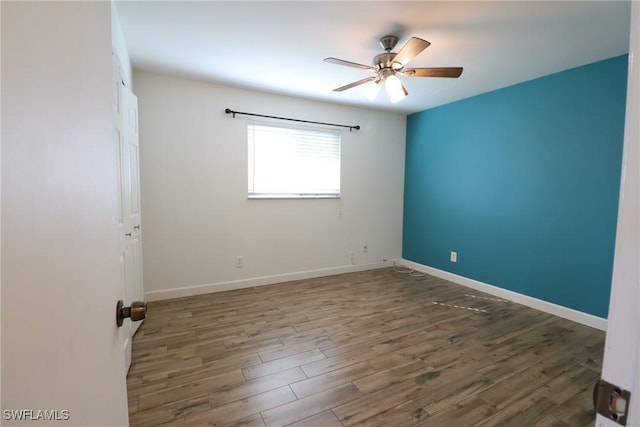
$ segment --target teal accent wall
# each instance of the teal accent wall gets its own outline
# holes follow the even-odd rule
[[[410,115],[407,120],[407,132],[404,201],[403,258],[412,261],[600,317],[607,318],[614,251],[623,141],[628,57],[623,55],[494,91]],[[450,251],[458,252],[458,263],[450,263]]]

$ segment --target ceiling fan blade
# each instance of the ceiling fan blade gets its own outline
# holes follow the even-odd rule
[[[341,92],[346,90],[366,83],[374,80],[378,77],[375,76],[371,76],[360,80],[341,87],[337,88],[332,91],[336,92]]]
[[[436,68],[418,68],[406,69],[402,70],[402,74],[409,77],[445,77],[456,78],[460,76],[463,70],[463,67],[438,67]]]
[[[416,37],[412,37],[400,50],[393,59],[392,62],[401,64],[401,66],[405,66],[408,62],[424,50],[431,44],[427,41]]]
[[[325,62],[330,63],[357,68],[366,70],[374,72],[377,71],[374,67],[356,63],[339,59],[331,57],[329,57],[322,60]]]

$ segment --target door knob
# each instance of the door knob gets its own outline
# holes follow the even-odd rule
[[[137,321],[142,320],[146,317],[147,303],[143,301],[135,301],[131,303],[131,306],[127,307],[124,306],[124,300],[119,300],[117,304],[116,313],[116,322],[118,327],[122,326],[123,322],[125,318],[131,318],[132,321]]]

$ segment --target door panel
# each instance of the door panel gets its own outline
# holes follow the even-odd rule
[[[118,139],[117,143],[120,156],[120,164],[119,168],[121,180],[120,191],[121,206],[119,236],[121,243],[121,265],[124,277],[124,300],[125,306],[130,306],[132,302],[143,299],[142,250],[142,243],[139,184],[139,154],[137,114],[137,98],[122,82],[119,72],[119,64],[114,67],[118,74],[114,75],[114,79],[118,84],[116,88],[117,94],[115,98],[120,102],[116,109],[120,121],[116,124]],[[131,366],[132,338],[142,321],[133,322],[128,318],[124,319],[123,328],[126,332],[124,347],[125,358],[127,369]]]
[[[129,172],[131,181],[130,186],[131,186],[130,195],[130,215],[133,222],[139,222],[140,209],[139,190],[139,161],[138,156],[137,133],[135,139],[136,144],[131,143],[134,141],[128,141],[129,157]]]

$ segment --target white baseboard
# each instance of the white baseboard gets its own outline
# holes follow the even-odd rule
[[[398,262],[405,267],[437,277],[477,290],[511,301],[554,315],[588,326],[604,331],[607,329],[607,319],[592,315],[522,294],[491,285],[431,267],[403,259]]]
[[[370,263],[335,267],[305,271],[237,280],[222,282],[198,285],[163,290],[144,292],[145,301],[154,301],[191,296],[224,291],[267,285],[291,281],[309,279],[328,276],[369,270],[390,267],[394,264],[390,260]]]

